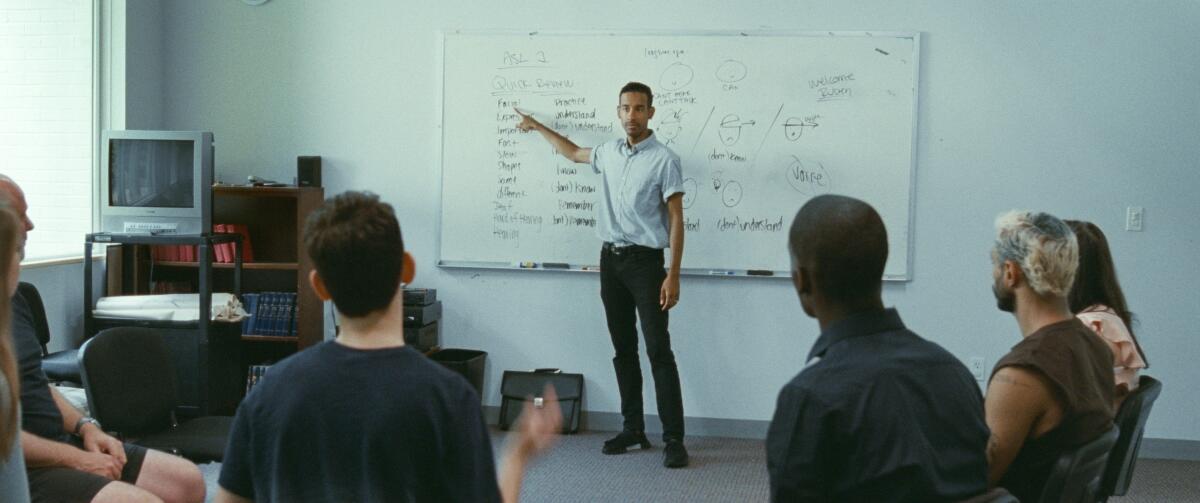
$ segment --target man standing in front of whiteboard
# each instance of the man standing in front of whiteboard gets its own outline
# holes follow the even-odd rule
[[[636,322],[640,320],[655,384],[658,410],[663,426],[664,466],[675,468],[687,466],[689,457],[683,444],[684,424],[680,382],[668,331],[668,312],[679,301],[679,274],[684,242],[682,197],[684,193],[679,156],[657,140],[647,122],[654,116],[652,90],[644,84],[631,81],[620,90],[617,114],[626,135],[592,148],[582,148],[518,109],[522,121],[516,127],[527,132],[535,129],[563,156],[577,163],[587,163],[602,177],[596,235],[603,241],[600,263],[601,295],[615,354],[613,359],[621,400],[623,431],[603,444],[604,454],[621,454],[632,446],[651,447],[644,431],[641,366],[639,360]],[[664,271],[664,248],[670,248],[670,267]]]

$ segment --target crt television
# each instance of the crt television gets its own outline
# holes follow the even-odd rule
[[[102,156],[98,201],[99,232],[130,234],[194,235],[210,233],[214,151],[212,133],[195,131],[159,131],[107,130],[102,133]]]

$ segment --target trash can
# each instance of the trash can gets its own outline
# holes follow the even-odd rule
[[[483,351],[464,349],[443,349],[430,355],[431,359],[451,370],[463,375],[482,397],[482,387],[485,370],[485,365],[487,353]]]

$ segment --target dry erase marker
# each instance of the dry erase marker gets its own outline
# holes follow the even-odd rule
[[[580,270],[587,271],[600,271],[600,268],[597,266],[584,266],[580,268],[582,269]]]
[[[733,275],[735,271],[721,270],[710,270],[709,273],[711,275]]]
[[[753,276],[773,276],[774,272],[770,270],[748,270],[746,274]]]
[[[525,269],[531,269],[537,267],[537,263],[532,261],[523,261],[515,263],[517,267]]]

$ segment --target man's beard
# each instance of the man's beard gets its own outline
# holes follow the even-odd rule
[[[999,285],[994,283],[992,287],[992,290],[997,302],[997,307],[1002,311],[1012,313],[1015,311],[1016,297],[1015,292],[1011,290],[1005,291],[1002,290]]]

